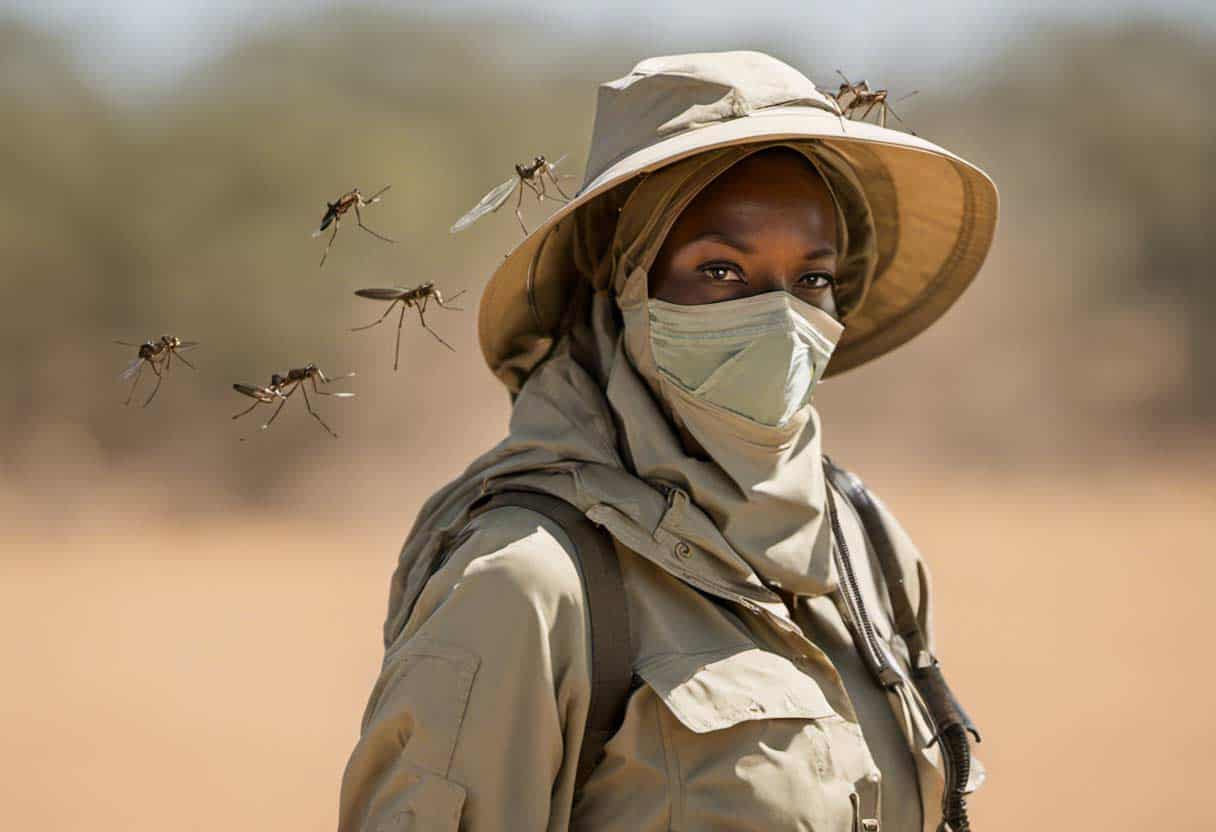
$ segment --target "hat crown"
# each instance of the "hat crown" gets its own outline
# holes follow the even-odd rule
[[[808,106],[836,113],[834,102],[818,90],[800,71],[768,55],[751,50],[652,57],[637,64],[627,76],[600,85],[584,187],[616,162],[634,152],[677,133],[748,114],[756,110],[776,106]]]

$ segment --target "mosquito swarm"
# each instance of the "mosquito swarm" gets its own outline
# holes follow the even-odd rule
[[[525,191],[531,192],[539,204],[548,199],[565,205],[571,199],[561,182],[574,177],[558,170],[566,155],[551,162],[543,155],[535,155],[530,162],[514,164],[512,175],[485,193],[476,204],[449,227],[452,234],[464,230],[483,217],[498,210],[514,197],[514,214],[525,237],[529,234],[522,212]],[[238,419],[265,405],[273,408],[269,417],[259,428],[266,431],[282,411],[288,400],[300,392],[306,411],[332,438],[338,436],[315,409],[310,395],[336,398],[354,398],[353,392],[332,392],[323,388],[338,380],[355,376],[354,371],[338,377],[327,376],[315,363],[272,375],[266,385],[235,383],[232,389],[253,402],[231,418]],[[452,303],[466,293],[464,289],[445,297],[434,281],[425,281],[413,287],[364,288],[353,290],[357,297],[388,304],[381,315],[370,323],[350,328],[354,332],[382,325],[399,306],[392,368],[399,371],[402,333],[407,310],[416,310],[420,326],[442,346],[454,351],[454,346],[431,327],[425,314],[431,306],[450,311],[464,311]],[[146,370],[155,377],[150,391],[139,406],[149,407],[176,361],[195,371],[196,367],[182,354],[199,346],[198,341],[186,341],[168,334],[145,342],[115,341],[137,351],[118,378],[130,384],[124,404],[131,405]],[[838,70],[842,82],[830,96],[844,132],[846,120],[864,122],[873,115],[879,126],[886,128],[888,115],[903,124],[892,104],[915,94],[915,90],[892,102],[887,89],[872,88],[865,79],[855,83]],[[355,224],[366,233],[388,244],[397,241],[366,225],[362,210],[380,203],[392,186],[387,184],[367,197],[356,187],[327,202],[318,228],[311,234],[315,238],[329,233],[318,266],[324,268],[342,223],[353,212]]]

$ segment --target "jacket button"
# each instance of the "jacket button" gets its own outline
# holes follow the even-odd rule
[[[675,554],[682,559],[686,559],[691,558],[693,553],[691,547],[687,542],[680,540],[675,544],[674,549]]]

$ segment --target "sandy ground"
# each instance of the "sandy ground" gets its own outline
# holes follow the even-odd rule
[[[408,518],[385,530],[360,522],[362,530],[255,517],[187,526],[150,519],[115,529],[6,536],[0,558],[0,738],[0,828],[18,830],[332,830],[335,825],[338,782],[379,660],[379,628],[398,539]],[[939,646],[950,678],[986,734],[980,750],[991,779],[973,802],[975,826],[984,832],[1014,830],[1216,828],[1216,807],[1203,796],[1216,770],[1210,638],[1205,633],[1216,570],[1216,491],[1209,476],[1162,476],[1045,485],[1037,478],[891,486],[883,493],[931,560],[937,589]]]

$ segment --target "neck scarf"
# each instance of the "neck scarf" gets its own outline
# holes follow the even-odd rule
[[[723,419],[679,398],[658,372],[649,346],[647,273],[665,237],[682,210],[713,179],[742,158],[765,147],[783,143],[802,152],[824,174],[839,210],[838,229],[849,238],[842,242],[838,273],[845,282],[845,315],[860,302],[874,266],[874,226],[860,188],[846,164],[821,145],[776,141],[710,150],[660,169],[592,201],[568,219],[575,225],[568,239],[575,267],[567,316],[548,359],[535,369],[514,402],[510,434],[426,502],[403,547],[391,589],[385,631],[386,647],[402,632],[417,597],[443,552],[463,527],[470,506],[487,491],[509,488],[512,480],[528,478],[529,487],[549,490],[584,510],[608,502],[646,528],[674,490],[685,494],[690,505],[716,533],[697,539],[714,561],[705,568],[732,575],[742,584],[767,584],[798,595],[817,596],[835,589],[821,460],[821,426],[815,409],[808,403],[780,428],[765,428],[743,419]],[[691,457],[680,440],[680,425],[697,437],[710,458]]]
[[[712,406],[688,394],[658,371],[652,350],[648,309],[648,272],[672,225],[694,197],[719,175],[759,146],[734,147],[686,160],[650,176],[634,189],[620,211],[609,261],[621,323],[622,356],[612,365],[607,388],[608,401],[613,405],[636,474],[644,480],[662,480],[688,492],[691,501],[709,515],[738,555],[769,585],[798,595],[818,595],[831,590],[834,580],[830,547],[830,530],[826,520],[821,423],[813,405],[806,404],[780,427],[764,426]],[[678,426],[684,427],[708,453],[708,461],[690,456],[679,441]],[[643,383],[664,419],[661,424],[638,403],[638,386]],[[823,165],[801,146],[795,145],[821,172]],[[838,228],[847,235],[847,219],[838,215]],[[847,238],[837,248],[848,252]]]

